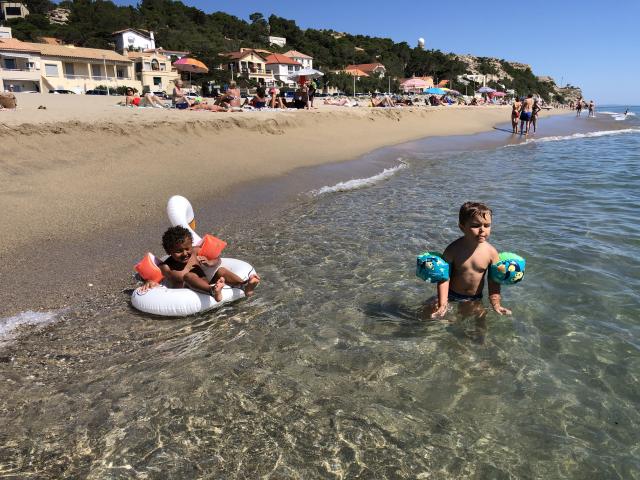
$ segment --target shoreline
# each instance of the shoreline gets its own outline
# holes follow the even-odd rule
[[[22,265],[19,280],[2,291],[2,318],[28,310],[65,308],[78,302],[76,291],[89,292],[87,296],[112,298],[123,286],[135,260],[146,251],[160,249],[158,232],[166,226],[165,209],[167,198],[178,193],[188,197],[199,212],[200,224],[209,229],[232,220],[231,215],[220,215],[217,206],[238,202],[237,196],[263,186],[264,199],[257,199],[260,205],[278,203],[304,191],[314,180],[312,171],[298,176],[295,172],[353,161],[368,170],[362,156],[381,148],[434,136],[467,135],[488,131],[508,119],[509,107],[414,109],[331,108],[308,112],[245,112],[237,114],[212,114],[208,112],[187,112],[193,119],[174,111],[137,112],[122,108],[114,122],[85,123],[77,119],[53,123],[37,117],[27,126],[0,122],[0,155],[4,160],[0,176],[8,228],[0,244],[0,253]],[[117,123],[125,115],[154,114],[144,121]],[[0,275],[7,279],[13,270],[3,265]],[[350,169],[337,167],[333,178],[338,178]],[[274,194],[268,186],[279,182],[280,186]],[[248,206],[243,204],[239,214],[247,215]],[[567,111],[544,112],[547,116]],[[36,256],[31,252],[47,252]]]

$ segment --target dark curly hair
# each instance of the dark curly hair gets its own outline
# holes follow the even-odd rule
[[[163,247],[167,254],[170,254],[170,252],[178,243],[182,243],[188,238],[193,238],[189,230],[181,226],[176,226],[166,230],[162,237],[162,241]]]
[[[459,222],[462,226],[468,221],[478,216],[486,220],[487,215],[492,216],[492,211],[489,207],[482,203],[476,202],[465,202],[461,207],[459,213]]]

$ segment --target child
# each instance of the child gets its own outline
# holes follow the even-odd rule
[[[497,250],[487,242],[491,229],[492,211],[483,203],[467,202],[461,207],[459,214],[459,227],[464,234],[445,249],[443,256],[450,266],[450,280],[438,283],[438,300],[436,308],[432,314],[432,318],[445,316],[449,301],[464,302],[470,302],[481,308],[482,291],[484,286],[484,280],[489,266],[499,260]],[[489,299],[492,307],[499,315],[510,314],[512,312],[501,305],[500,285],[488,279]]]
[[[180,226],[167,229],[162,238],[163,247],[169,256],[159,267],[165,277],[169,279],[173,288],[183,288],[185,284],[193,289],[207,292],[211,294],[217,302],[222,301],[222,289],[226,284],[235,287],[244,287],[245,295],[249,296],[253,295],[254,291],[260,280],[257,274],[251,275],[248,281],[244,282],[240,277],[224,267],[219,266],[209,283],[200,265],[212,267],[220,263],[220,260],[208,261],[206,257],[198,256],[199,247],[193,247],[191,234],[189,230]],[[146,281],[143,290],[153,288],[158,285],[152,281]]]

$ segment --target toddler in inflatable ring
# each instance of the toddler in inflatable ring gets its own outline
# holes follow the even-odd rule
[[[245,283],[237,274],[221,266],[219,258],[210,260],[203,256],[198,255],[200,247],[194,247],[191,232],[182,226],[176,226],[168,229],[163,235],[162,239],[163,247],[169,256],[159,267],[165,279],[168,279],[171,288],[181,288],[187,286],[195,290],[210,293],[218,303],[222,300],[222,288],[226,285],[243,289],[247,297],[252,296],[260,280],[258,275],[253,273]],[[212,278],[208,280],[201,266],[202,265],[215,268],[216,264],[219,265]],[[142,288],[142,292],[155,287],[158,283],[152,280],[146,280]]]

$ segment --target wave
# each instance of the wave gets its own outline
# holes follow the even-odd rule
[[[634,128],[628,128],[628,129],[597,131],[585,133],[576,133],[571,135],[561,136],[553,136],[538,138],[529,138],[524,142],[516,144],[510,144],[504,146],[506,147],[515,147],[528,144],[535,143],[555,142],[556,141],[572,140],[585,138],[589,138],[634,133],[640,133],[640,129]]]
[[[630,117],[634,117],[636,116],[634,112],[629,112],[626,114],[619,112],[600,111],[602,112],[598,112],[599,114],[610,115],[614,120],[619,121],[623,121]]]
[[[61,312],[59,311],[40,312],[26,311],[11,317],[0,318],[0,345],[6,344],[17,337],[15,330],[22,325],[43,326],[56,320]]]
[[[317,196],[329,193],[342,192],[363,188],[374,185],[389,178],[402,169],[407,168],[408,164],[401,160],[398,161],[402,162],[399,165],[385,169],[381,172],[371,177],[365,178],[354,179],[338,183],[332,186],[325,186],[310,192],[310,196]]]

